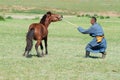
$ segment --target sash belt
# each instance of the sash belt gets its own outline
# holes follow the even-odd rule
[[[98,43],[101,42],[104,37],[105,36],[96,36],[97,41]]]

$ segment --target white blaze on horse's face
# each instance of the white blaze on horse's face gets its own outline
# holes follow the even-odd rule
[[[52,22],[61,21],[63,17],[62,15],[55,14],[51,14],[51,20]]]

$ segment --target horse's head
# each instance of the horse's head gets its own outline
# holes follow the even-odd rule
[[[51,13],[50,11],[46,13],[42,18],[40,22],[40,23],[45,24],[45,22],[49,22],[48,23],[52,22],[61,21],[63,17],[62,15]]]
[[[63,17],[63,16],[58,14],[54,14],[50,12],[47,12],[46,15],[47,15],[49,20],[52,22],[61,21]]]

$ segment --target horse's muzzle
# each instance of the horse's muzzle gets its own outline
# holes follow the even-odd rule
[[[59,21],[60,19],[60,22],[63,18],[63,15],[60,15]]]

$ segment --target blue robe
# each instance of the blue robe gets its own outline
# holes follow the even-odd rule
[[[107,47],[106,39],[104,37],[101,42],[97,42],[96,36],[100,36],[104,35],[104,33],[102,27],[98,24],[96,23],[94,24],[88,29],[83,29],[82,27],[78,27],[78,31],[84,34],[88,34],[93,37],[92,41],[88,43],[86,47],[86,51],[89,51],[95,53],[100,53],[105,52],[105,51]]]

